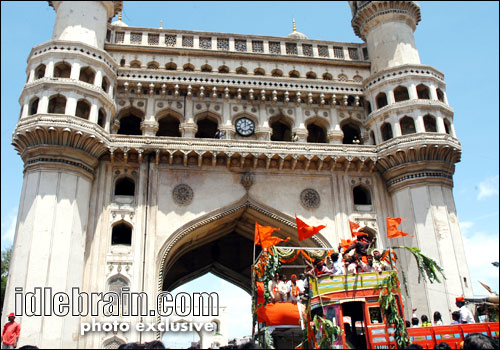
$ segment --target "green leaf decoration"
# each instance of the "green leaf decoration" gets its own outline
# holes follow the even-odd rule
[[[402,246],[398,246],[396,247],[392,247],[392,249],[403,249],[410,252],[414,257],[416,259],[418,271],[418,282],[420,282],[422,278],[426,281],[428,280],[430,283],[434,283],[434,281],[441,282],[438,276],[439,272],[445,280],[444,270],[432,259],[421,253],[420,249],[412,247]]]

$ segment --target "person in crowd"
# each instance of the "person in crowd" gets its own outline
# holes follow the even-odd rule
[[[279,277],[279,273],[275,273],[274,279],[268,282],[268,289],[272,299],[272,302],[277,302],[281,301],[281,297],[278,289]]]
[[[289,291],[287,283],[287,276],[283,274],[282,274],[278,283],[278,291],[280,295],[281,301],[286,302],[288,301],[288,297]]]
[[[122,344],[117,348],[119,349],[145,349],[145,345],[137,342],[131,342],[133,343],[128,343]]]
[[[437,343],[435,349],[451,349],[451,347],[448,343],[444,342],[439,342],[441,343]]]
[[[414,328],[419,327],[419,319],[416,317],[412,317],[411,322],[412,323],[411,327]]]
[[[406,328],[411,328],[411,324],[409,320],[405,320],[405,324]]]
[[[430,327],[433,325],[429,322],[427,314],[426,316],[424,313],[421,317],[421,327]]]
[[[453,312],[452,313],[452,320],[451,324],[460,324],[460,313],[459,311],[455,311]]]
[[[297,284],[297,277],[295,274],[291,274],[291,278],[287,283],[287,287],[289,291],[289,296],[288,300],[292,302],[293,303],[297,303],[300,297],[300,289]]]
[[[358,234],[357,239],[345,250],[344,254],[349,252],[354,249],[356,253],[360,256],[366,256],[368,252],[369,247],[375,244],[376,238],[374,237],[371,241],[368,234],[369,233],[361,232],[359,233]]]
[[[356,274],[362,272],[363,264],[362,266],[363,262],[361,260],[360,256],[355,253],[352,257],[351,259],[351,263],[349,265],[347,269],[349,274]]]
[[[215,134],[215,138],[219,139],[223,139],[225,136],[225,132],[224,132],[219,129],[218,128]]]
[[[408,349],[423,349],[423,347],[421,345],[414,343],[410,344],[405,348]]]
[[[8,316],[8,321],[4,324],[2,332],[2,349],[12,349],[17,348],[17,344],[20,334],[21,328],[19,324],[15,322],[15,314],[11,312]]]
[[[380,272],[382,271],[380,267],[380,266],[374,264],[374,259],[372,255],[367,255],[366,258],[367,259],[367,263],[361,262],[362,267],[361,272],[365,273],[376,272]]]
[[[343,264],[341,260],[340,258],[339,260],[339,253],[332,253],[332,255],[330,257],[333,264],[332,265],[333,274],[336,275],[341,275],[345,274],[345,272]]]
[[[442,318],[442,317],[439,311],[435,311],[433,315],[433,321],[435,326],[439,326],[443,325]]]
[[[148,349],[166,349],[166,348],[162,342],[158,340],[154,340],[154,341],[147,342],[143,345],[146,346],[143,348]]]
[[[498,349],[498,344],[489,337],[481,333],[469,333],[465,338],[463,344],[463,349],[495,349],[495,345],[496,345],[496,349]]]
[[[477,308],[478,318],[478,320],[480,323],[489,322],[489,317],[486,306],[482,305]]]
[[[311,268],[306,272],[307,275],[314,276],[319,276],[327,274],[333,275],[333,271],[326,266],[321,259],[316,258],[314,261],[314,264],[311,264],[306,258],[305,260],[306,264]]]
[[[471,312],[465,305],[465,300],[463,296],[456,298],[456,305],[459,309],[460,315],[460,322],[463,323],[475,323],[475,321]]]
[[[380,267],[381,271],[387,271],[391,270],[391,268],[389,264],[381,259],[382,257],[381,253],[378,249],[374,249],[372,253],[373,255],[374,261],[374,265],[376,265]]]
[[[299,279],[297,279],[296,284],[299,289],[299,294],[302,295],[304,294],[305,288],[305,280],[306,278],[304,273],[302,273],[299,275]]]
[[[40,349],[37,346],[33,345],[24,345],[18,348],[19,349]]]

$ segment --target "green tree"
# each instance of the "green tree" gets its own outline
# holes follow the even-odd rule
[[[1,253],[1,290],[0,311],[0,313],[2,308],[3,310],[3,305],[7,280],[10,264],[12,252],[12,248],[4,249]]]

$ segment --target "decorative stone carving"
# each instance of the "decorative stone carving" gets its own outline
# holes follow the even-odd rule
[[[175,203],[182,206],[186,206],[190,204],[192,202],[193,196],[193,191],[190,186],[189,186],[185,184],[179,184],[173,189],[172,193],[173,199]]]
[[[319,207],[320,205],[320,197],[319,193],[315,190],[310,188],[303,190],[300,195],[301,205],[308,209],[315,209]]]
[[[241,177],[241,183],[247,192],[250,188],[253,184],[254,182],[254,176],[252,173],[246,172]]]

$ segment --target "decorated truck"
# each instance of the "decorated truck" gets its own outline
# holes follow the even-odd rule
[[[293,274],[300,275],[306,267],[305,260],[311,261],[326,260],[334,250],[311,248],[281,247],[274,246],[262,251],[254,261],[252,271],[253,295],[254,337],[263,348],[299,348],[303,349],[320,348],[373,348],[377,349],[404,348],[410,343],[420,344],[425,348],[434,348],[439,342],[446,342],[454,349],[460,348],[461,343],[469,333],[482,333],[488,336],[498,337],[499,328],[497,322],[414,328],[407,329],[403,318],[404,312],[400,291],[400,286],[395,267],[387,271],[378,272],[337,275],[308,275],[304,296],[296,302],[283,301],[273,302],[271,286],[270,282],[277,272],[289,276]],[[431,280],[439,281],[436,271],[441,271],[438,265],[415,249],[411,252],[420,260],[421,272]]]

